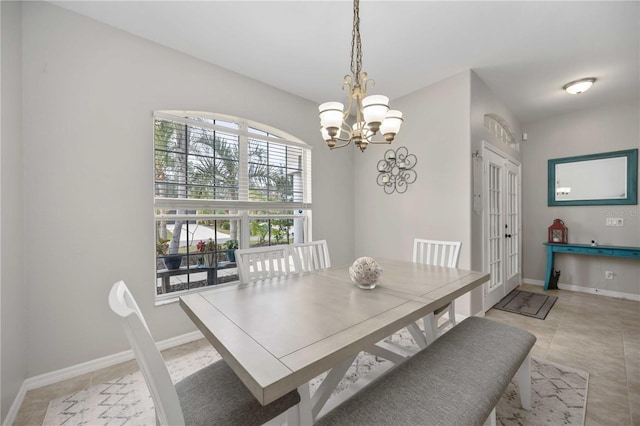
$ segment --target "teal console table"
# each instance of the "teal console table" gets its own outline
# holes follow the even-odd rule
[[[568,244],[544,243],[547,247],[547,265],[544,290],[548,290],[549,285],[554,269],[554,257],[555,253],[564,253],[588,255],[616,257],[623,258],[631,258],[640,259],[640,247],[603,246],[601,245],[593,246],[585,244]]]

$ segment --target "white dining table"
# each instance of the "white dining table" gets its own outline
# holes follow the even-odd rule
[[[413,326],[414,338],[423,339],[417,332],[416,322],[452,300],[488,281],[489,273],[421,264],[391,259],[376,259],[383,269],[383,276],[373,290],[360,289],[351,281],[347,266],[268,279],[245,284],[221,287],[180,297],[180,305],[208,340],[261,404],[266,405],[295,389],[300,390],[303,403],[308,404],[309,416],[314,419],[326,411],[325,403],[351,363],[361,351],[376,353],[397,364],[412,355],[400,352],[395,355],[378,343],[400,329]],[[330,373],[310,400],[308,382],[326,371]],[[417,343],[423,348],[426,341]]]

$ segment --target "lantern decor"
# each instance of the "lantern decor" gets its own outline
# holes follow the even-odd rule
[[[568,228],[564,224],[564,222],[560,219],[555,219],[552,225],[548,229],[548,243],[564,244],[568,244]]]

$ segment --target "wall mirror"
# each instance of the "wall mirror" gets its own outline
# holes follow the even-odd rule
[[[548,206],[577,205],[612,205],[637,204],[638,158],[638,149],[629,150],[554,159],[548,160]]]

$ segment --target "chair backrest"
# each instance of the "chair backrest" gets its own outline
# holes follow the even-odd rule
[[[172,425],[185,424],[182,410],[176,390],[163,358],[150,333],[146,323],[136,302],[126,285],[122,280],[113,285],[109,295],[109,304],[112,310],[121,318],[127,338],[132,348],[144,378],[152,397],[155,408],[158,425]]]
[[[293,272],[298,272],[300,269],[299,259],[296,255],[292,256],[288,245],[274,245],[276,246],[259,247],[244,249],[237,249],[235,252],[239,275],[240,282],[245,283],[262,279],[287,275]],[[290,263],[293,259],[294,266],[292,268]]]
[[[326,240],[320,240],[304,243],[296,243],[291,246],[292,251],[298,256],[300,263],[301,271],[309,271],[325,269],[330,267],[331,265],[328,247]]]
[[[457,267],[461,243],[462,242],[429,240],[416,238],[414,241],[413,256],[413,262],[432,265],[452,267]]]

